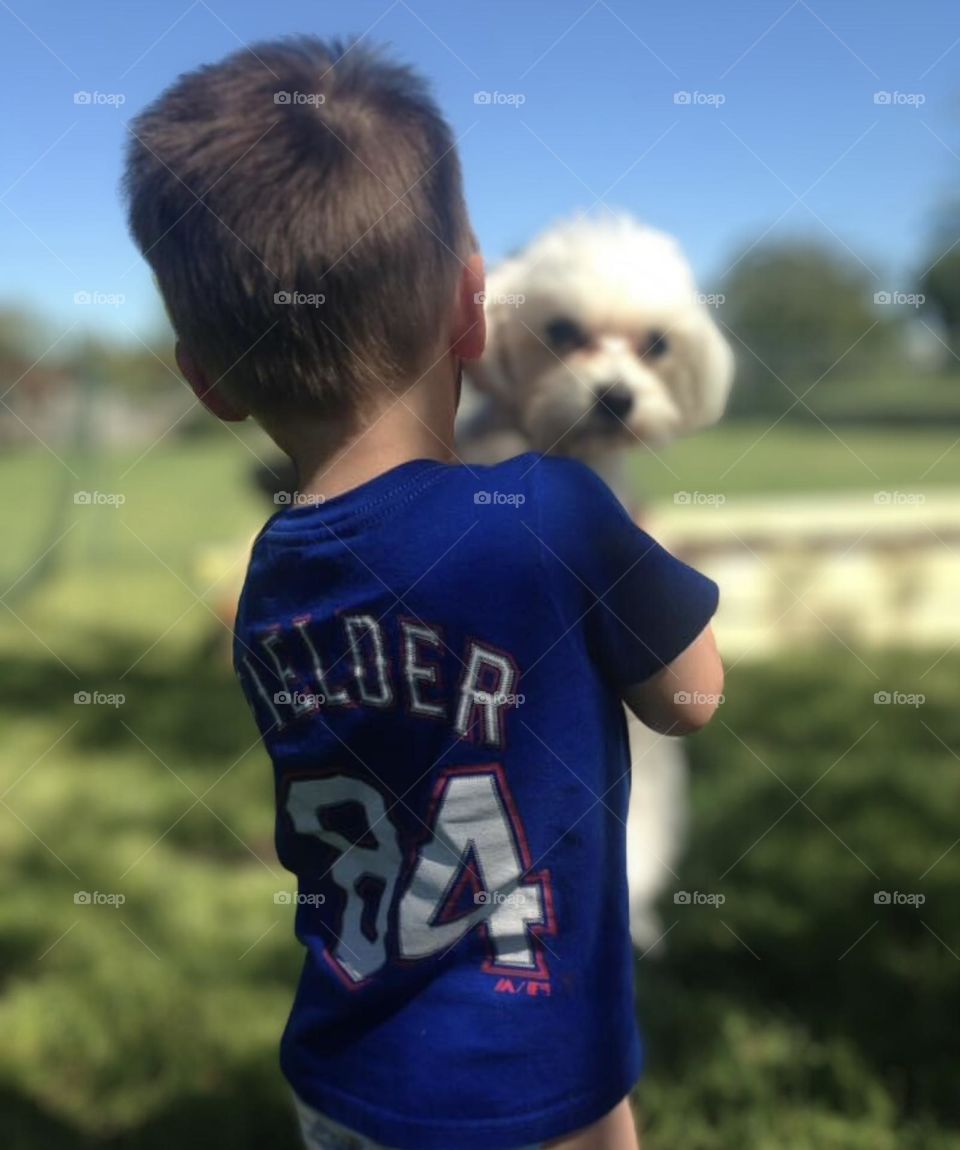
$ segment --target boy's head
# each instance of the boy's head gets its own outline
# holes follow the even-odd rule
[[[306,417],[348,426],[395,390],[415,382],[442,355],[474,359],[482,348],[482,309],[468,289],[477,287],[475,251],[452,134],[418,74],[368,48],[306,37],[258,45],[183,76],[132,122],[125,177],[131,231],[155,274],[179,341],[178,356],[191,382],[212,409],[227,419],[251,414],[267,426]]]

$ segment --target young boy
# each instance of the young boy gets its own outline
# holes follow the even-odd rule
[[[133,122],[126,181],[132,232],[153,268],[178,336],[178,365],[202,402],[221,420],[256,419],[296,465],[300,492],[266,524],[255,543],[236,621],[235,666],[275,768],[279,860],[299,878],[296,931],[307,955],[280,1054],[311,1149],[390,1147],[399,1150],[631,1150],[637,1143],[627,1098],[642,1066],[633,1002],[623,839],[630,777],[622,699],[648,724],[666,733],[692,732],[708,721],[723,676],[709,628],[718,588],[635,528],[605,485],[579,463],[528,455],[488,469],[457,465],[453,439],[462,365],[484,349],[483,271],[467,215],[452,135],[418,76],[374,51],[304,39],[261,45],[183,77]]]

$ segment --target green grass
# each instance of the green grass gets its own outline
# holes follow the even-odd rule
[[[814,653],[796,666],[740,667],[730,673],[718,720],[691,744],[694,770],[692,848],[683,866],[680,889],[723,893],[723,907],[665,906],[671,951],[668,963],[642,963],[638,975],[641,1009],[651,1034],[652,1072],[639,1092],[651,1122],[650,1146],[691,1150],[760,1147],[894,1150],[960,1147],[960,1102],[953,1073],[960,1047],[953,1020],[960,1006],[960,914],[954,893],[960,874],[955,811],[960,720],[955,707],[956,659],[945,660],[928,673],[930,658],[894,653],[870,661],[874,673],[838,647]],[[920,708],[874,706],[874,691],[891,686],[927,695]],[[922,907],[875,904],[877,891],[923,894]]]
[[[846,419],[855,423],[866,418],[879,424],[901,422],[931,426],[949,423],[960,427],[960,376],[953,374],[919,373],[915,371],[902,370],[879,375],[848,379],[833,379],[829,376],[806,392],[803,405],[798,405],[791,414],[801,419],[814,413],[825,420]],[[805,387],[795,389],[798,395],[805,394]]]
[[[261,435],[245,431],[241,442],[223,428],[210,436],[166,443],[142,456],[140,451],[83,460],[65,456],[73,476],[44,451],[8,451],[0,460],[0,482],[10,495],[5,508],[5,547],[0,559],[0,583],[12,583],[42,551],[66,531],[64,539],[51,554],[60,564],[58,580],[43,592],[43,602],[58,619],[77,615],[98,616],[99,625],[127,630],[136,626],[145,594],[155,606],[147,627],[173,606],[190,604],[178,577],[198,593],[204,590],[195,571],[199,551],[210,544],[235,542],[252,533],[271,510],[255,493],[247,473],[257,459],[273,459],[274,451]],[[646,500],[671,499],[675,491],[694,490],[742,495],[853,490],[908,490],[960,484],[960,430],[885,430],[837,427],[760,423],[727,424],[653,452],[639,450],[631,464],[638,488]],[[123,494],[124,506],[75,506],[72,501],[75,490]],[[122,577],[104,583],[101,571],[122,572]]]
[[[920,487],[960,485],[960,428],[928,429],[882,429],[782,422],[771,429],[772,421],[730,423],[673,443],[661,451],[637,453],[632,466],[640,490],[650,499],[670,499],[675,491],[692,490],[747,496],[779,493],[822,492],[842,490],[915,490]]]
[[[246,483],[247,450],[227,436],[163,445],[130,469],[134,455],[85,466],[70,489],[124,492],[123,508],[69,506],[50,577],[0,616],[0,857],[7,880],[0,911],[0,1101],[6,1150],[165,1150],[176,1144],[291,1150],[297,1145],[275,1053],[300,961],[289,908],[273,903],[273,892],[292,888],[272,854],[272,777],[229,670],[209,640],[220,628],[202,601],[195,556],[206,543],[244,539],[269,512]],[[636,1099],[654,1150],[960,1150],[956,1020],[960,1003],[960,846],[955,850],[960,716],[955,703],[960,654],[938,663],[917,655],[866,656],[875,676],[844,648],[829,648],[791,665],[739,665],[731,672],[719,718],[695,740],[692,841],[677,887],[725,895],[721,908],[663,904],[669,947],[666,959],[638,961],[639,1009],[649,1043],[649,1067]],[[879,485],[828,432],[778,427],[718,483],[717,477],[757,436],[734,425],[669,449],[673,477],[650,458],[637,461],[644,489],[661,498],[678,489],[749,492],[909,486],[953,440],[949,433],[844,436],[881,476]],[[46,456],[9,454],[0,463],[10,529],[0,568],[9,583],[37,553],[59,484]],[[873,706],[877,689],[925,692],[922,708]],[[947,452],[923,484],[960,482],[960,452]],[[923,908],[874,905],[877,889],[924,893]],[[120,708],[76,706],[74,691],[123,691]],[[77,890],[124,894],[122,907],[76,905]]]

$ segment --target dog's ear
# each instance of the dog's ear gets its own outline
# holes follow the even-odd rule
[[[733,381],[735,365],[732,349],[706,308],[701,308],[694,337],[690,342],[692,377],[690,385],[691,408],[686,412],[685,434],[711,426],[722,417]]]

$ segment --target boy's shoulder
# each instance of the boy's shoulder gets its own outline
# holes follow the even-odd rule
[[[492,532],[499,542],[499,549],[517,547],[526,550],[521,544],[536,544],[545,559],[575,564],[581,552],[593,550],[605,536],[634,528],[621,503],[599,474],[578,460],[529,452],[493,465],[457,467],[463,487],[455,484],[448,488],[449,498],[471,505],[465,518],[488,526],[484,536]],[[469,498],[462,499],[466,489]]]
[[[449,489],[450,505],[460,503],[459,514],[451,517],[446,530],[470,528],[471,549],[494,549],[504,569],[530,562],[532,551],[540,564],[552,569],[570,572],[574,582],[612,551],[633,550],[642,534],[606,482],[586,464],[570,458],[527,453],[490,466],[457,469],[466,488],[454,485]],[[446,518],[446,509],[436,508],[434,519]]]
[[[606,495],[614,498],[600,477],[586,465],[575,459],[529,452],[492,465],[464,465],[462,469],[468,483],[476,490],[478,503],[523,505],[527,500],[535,499],[541,511],[555,500],[564,501],[574,497],[579,501]]]

